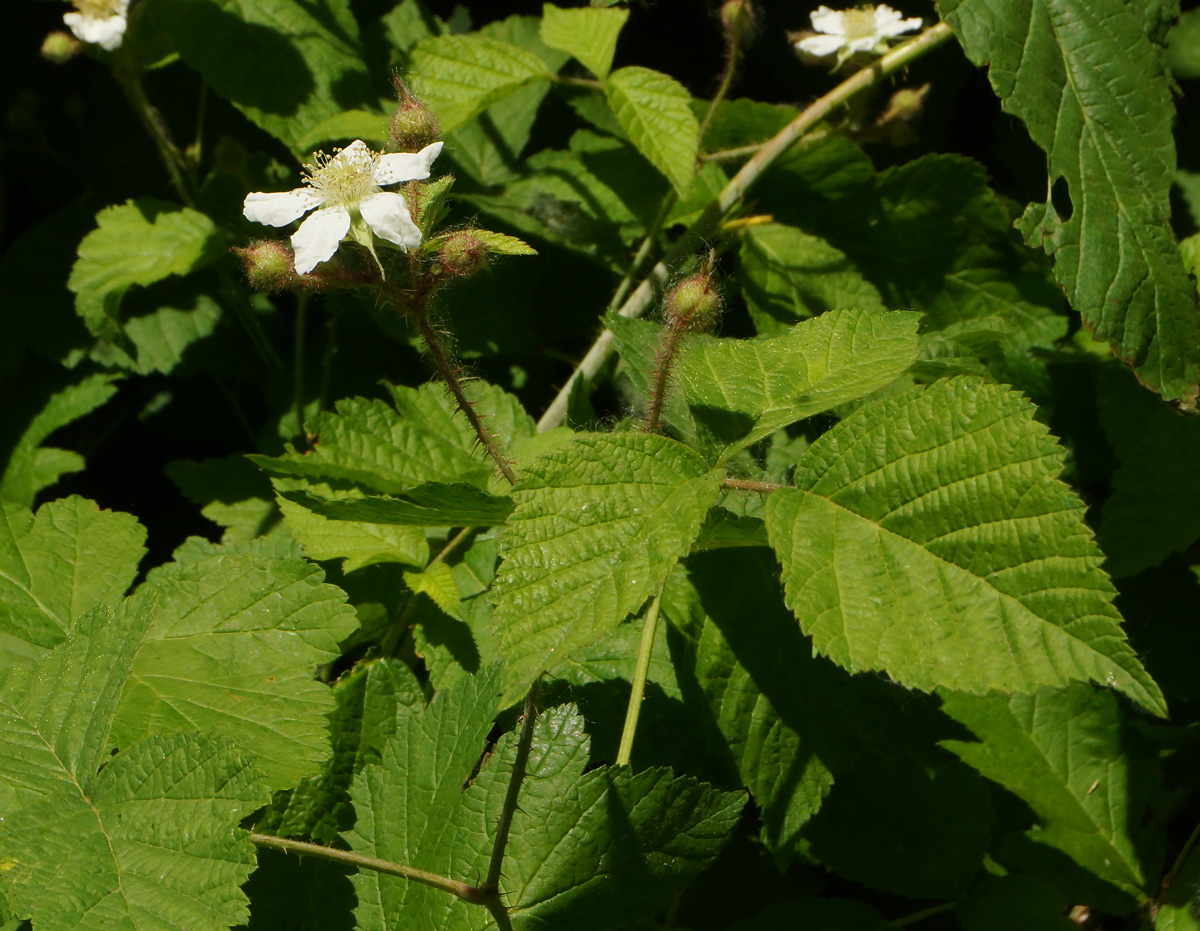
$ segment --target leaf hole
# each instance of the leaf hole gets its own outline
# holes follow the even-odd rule
[[[1070,194],[1068,181],[1060,175],[1054,182],[1051,188],[1051,202],[1054,209],[1061,221],[1065,222],[1070,220],[1073,214],[1073,205]]]

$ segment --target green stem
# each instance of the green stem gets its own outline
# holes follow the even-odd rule
[[[408,622],[415,608],[417,598],[415,593],[411,593],[406,601],[396,622],[390,630],[380,647],[381,655],[385,657],[394,656],[404,634],[408,627]],[[460,532],[447,542],[440,552],[427,563],[426,569],[446,559],[462,541],[475,531],[475,527],[465,527]]]
[[[158,148],[173,185],[184,204],[194,208],[195,203],[187,178],[185,159],[174,142],[160,112],[149,102],[139,73],[117,68],[115,75],[131,105]]]
[[[285,853],[295,853],[402,878],[444,891],[472,904],[489,906],[498,899],[495,894],[443,876],[397,863],[311,843],[251,832],[248,839],[258,847],[278,850]]]
[[[918,922],[926,918],[954,910],[958,903],[955,901],[940,904],[911,914],[894,920],[888,923],[890,927],[901,927]]]
[[[625,721],[616,761],[617,765],[626,765],[630,763],[631,755],[646,684],[654,643],[663,590],[661,587],[650,604],[644,623]]]
[[[718,225],[722,217],[756,183],[766,170],[804,134],[853,97],[924,55],[951,37],[953,31],[945,24],[940,22],[908,42],[897,47],[854,75],[809,106],[749,159],[686,233],[659,262],[618,311],[622,317],[640,317],[650,306],[655,293],[667,279],[676,263],[702,245],[706,238]],[[606,329],[597,339],[538,422],[538,430],[543,432],[563,424],[571,391],[576,380],[583,377],[591,384],[611,353],[615,335]]]
[[[538,685],[536,680],[526,695],[522,725],[516,752],[494,842],[484,888],[496,894],[501,876],[504,855],[518,802],[521,785],[524,779],[533,737],[537,711],[536,705]]]
[[[297,422],[297,433],[307,449],[308,444],[304,421],[304,365],[307,307],[310,295],[301,292],[297,297],[297,308],[295,326],[293,371],[293,401]]]
[[[631,262],[608,307],[609,312],[616,311],[627,298],[635,277],[639,273],[671,211],[677,202],[677,193],[672,189],[665,196],[658,213],[652,222],[636,254]]]
[[[654,433],[659,432],[661,412],[668,384],[671,366],[677,353],[682,332],[678,325],[668,325],[664,330],[659,351],[650,406],[644,426],[645,432]]]
[[[1183,846],[1171,867],[1164,876],[1161,884],[1159,893],[1151,905],[1151,911],[1154,916],[1165,902],[1171,887],[1185,864],[1186,860],[1200,840],[1200,823],[1193,830]]]
[[[697,136],[700,147],[703,148],[705,136],[717,109],[728,93],[738,66],[740,54],[740,44],[736,42],[731,42],[728,47],[725,65],[720,80],[717,92],[709,103],[701,122]]]

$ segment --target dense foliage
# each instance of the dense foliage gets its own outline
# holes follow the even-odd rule
[[[1199,176],[1177,166],[1200,158],[1187,95],[1200,72],[1200,16],[1169,0],[943,0],[840,12],[780,2],[442,5],[416,0],[21,0],[6,35],[0,323],[0,920],[4,929],[692,929],[1200,929],[1200,427]]]

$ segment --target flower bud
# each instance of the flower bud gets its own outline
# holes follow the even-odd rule
[[[720,10],[721,21],[729,44],[733,46],[739,46],[748,38],[755,24],[755,11],[750,0],[726,0]]]
[[[82,43],[73,36],[64,31],[52,31],[45,37],[40,52],[41,56],[48,61],[55,64],[62,64],[74,58],[82,48]]]
[[[255,289],[268,292],[278,291],[299,283],[298,275],[295,271],[293,253],[282,242],[271,240],[255,241],[245,248],[234,247],[231,251],[235,252],[242,261],[250,283]]]
[[[450,233],[443,240],[437,261],[442,273],[454,277],[464,277],[474,275],[486,265],[489,250],[487,244],[474,231],[468,229]]]
[[[398,105],[391,119],[389,136],[392,146],[403,152],[417,152],[441,138],[441,132],[438,120],[408,88],[402,79],[397,76],[393,81],[398,97]]]
[[[706,269],[681,280],[667,296],[664,307],[664,316],[668,326],[694,332],[705,332],[712,329],[722,309],[722,298],[711,275]]]

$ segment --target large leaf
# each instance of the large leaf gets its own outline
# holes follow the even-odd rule
[[[490,106],[530,83],[549,80],[551,73],[541,58],[515,45],[476,34],[466,35],[442,35],[425,39],[412,50],[412,66],[419,79],[418,89],[423,99],[436,114],[444,132],[451,132]]]
[[[160,731],[196,728],[229,737],[254,754],[272,789],[294,785],[300,777],[312,774],[329,755],[327,716],[335,707],[331,689],[314,679],[317,666],[338,657],[338,643],[357,627],[357,620],[342,591],[325,583],[320,569],[304,560],[247,549],[223,548],[196,542],[177,552],[177,561],[152,571],[134,598],[157,604],[153,624],[140,650],[122,701],[115,729],[119,743],[129,743]]]
[[[0,497],[30,507],[39,491],[55,483],[62,475],[81,470],[84,466],[84,458],[76,452],[41,445],[52,433],[103,405],[116,393],[115,376],[108,374],[93,374],[53,394],[28,424],[14,445],[0,481]]]
[[[544,4],[540,35],[543,41],[551,47],[570,53],[601,79],[608,77],[615,51],[617,39],[629,15],[629,10],[594,8],[563,9],[552,4]]]
[[[1139,753],[1115,696],[1078,684],[1059,690],[1044,689],[1032,695],[990,695],[983,697],[949,693],[944,696],[944,711],[971,729],[981,742],[946,741],[942,744],[989,778],[1016,794],[1033,809],[1041,824],[1028,835],[1037,842],[1060,849],[1081,866],[1133,896],[1143,895],[1157,886],[1161,838],[1141,828],[1146,801],[1146,773],[1153,764],[1148,752]]]
[[[1058,478],[1064,453],[1033,418],[1033,406],[1013,390],[957,377],[864,406],[814,443],[796,465],[795,487],[772,494],[767,506],[768,535],[782,562],[788,602],[819,650],[850,670],[880,669],[905,685],[926,689],[940,686],[975,693],[996,689],[1015,692],[1088,679],[1118,687],[1154,713],[1165,714],[1163,696],[1127,644],[1100,553],[1083,519],[1084,505]]]
[[[129,514],[102,510],[94,503],[78,496],[44,504],[35,515],[20,505],[0,503],[0,634],[11,635],[29,648],[51,648],[67,638],[83,615],[102,604],[116,604],[132,582],[145,549],[146,530]]]
[[[569,446],[529,463],[512,495],[517,507],[509,519],[501,553],[504,559],[491,591],[506,670],[506,701],[516,700],[542,671],[607,633],[655,593],[676,560],[686,554],[716,496],[723,474],[709,469],[697,454],[673,440],[650,434],[579,434]]]
[[[629,139],[646,158],[667,177],[680,195],[686,195],[694,176],[698,145],[699,124],[690,106],[691,97],[685,88],[668,75],[641,66],[629,66],[612,73],[605,81],[605,88],[611,108],[624,129]]]
[[[251,120],[303,156],[302,141],[324,121],[374,101],[356,20],[347,0],[324,0],[317,6],[298,0],[175,0],[171,3],[147,5],[148,23],[169,36],[185,61],[200,73],[219,95],[231,101]]]
[[[1096,337],[1109,342],[1117,356],[1134,367],[1142,381],[1165,396],[1194,407],[1200,376],[1200,315],[1195,287],[1188,279],[1171,231],[1168,195],[1175,171],[1171,91],[1161,51],[1152,41],[1153,17],[1120,0],[942,0],[939,7],[974,63],[990,65],[990,79],[1006,110],[1024,121],[1034,141],[1048,154],[1048,186],[1065,181],[1065,196],[1029,206],[1020,225],[1028,241],[1054,255],[1056,276]]]
[[[88,234],[79,245],[79,257],[72,269],[67,285],[76,296],[76,309],[93,335],[111,340],[122,337],[121,300],[131,286],[150,284],[172,275],[183,275],[209,264],[220,255],[221,243],[217,228],[210,218],[196,210],[148,198],[140,198],[101,211],[97,216],[97,228]]]
[[[717,854],[733,826],[745,798],[740,793],[721,793],[692,779],[675,777],[662,769],[633,774],[626,768],[601,767],[585,773],[589,744],[580,716],[571,706],[547,710],[538,723],[505,858],[501,892],[516,928],[559,927],[602,929],[648,919]],[[500,742],[473,779],[488,735],[501,681],[494,669],[439,694],[424,712],[405,715],[384,749],[381,764],[369,766],[351,789],[358,821],[346,838],[355,851],[473,882],[486,874],[494,830],[508,782],[516,745],[511,735]],[[474,929],[487,920],[480,909],[437,890],[381,874],[362,872],[355,878],[358,894],[357,925],[365,931],[404,929]]]

